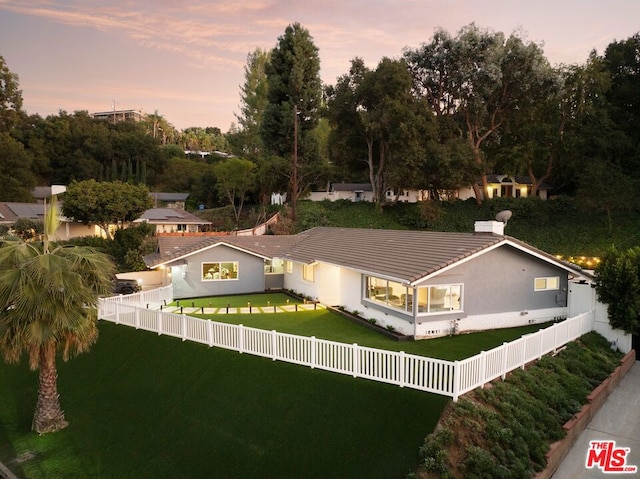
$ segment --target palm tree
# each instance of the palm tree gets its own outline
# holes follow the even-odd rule
[[[32,429],[39,433],[53,432],[68,426],[60,405],[57,383],[56,358],[59,352],[65,361],[73,355],[87,351],[97,338],[97,301],[99,295],[108,293],[112,286],[111,280],[114,270],[113,262],[108,255],[91,248],[58,244],[50,239],[57,228],[57,210],[54,196],[46,217],[44,235],[37,241],[28,242],[21,239],[6,239],[0,241],[0,352],[7,363],[18,363],[25,352],[28,356],[30,368],[39,370],[39,388]]]

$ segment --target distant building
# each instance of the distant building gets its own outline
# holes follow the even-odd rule
[[[119,122],[131,120],[137,122],[142,121],[147,116],[140,110],[114,110],[110,111],[92,113],[91,117],[95,119],[106,120],[114,124]]]
[[[154,225],[157,233],[189,232],[189,233],[201,231],[205,227],[211,226],[211,222],[203,220],[196,216],[184,210],[177,208],[152,208],[145,211],[140,218],[136,219],[133,223],[146,223]]]
[[[161,207],[184,209],[185,207],[186,201],[189,196],[189,193],[178,193],[156,192],[150,192],[150,196],[152,197],[154,204],[153,208],[163,208]]]

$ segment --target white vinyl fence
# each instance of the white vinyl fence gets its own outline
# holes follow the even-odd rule
[[[574,317],[491,350],[461,361],[449,361],[331,341],[211,321],[139,306],[140,302],[132,304],[134,299],[130,295],[102,299],[99,306],[99,318],[108,321],[204,344],[214,346],[325,370],[412,388],[451,397],[456,401],[460,395],[482,386],[499,377],[504,378],[509,371],[520,368],[592,330],[592,312]],[[143,303],[159,304],[166,299],[158,296],[158,303],[145,296]]]

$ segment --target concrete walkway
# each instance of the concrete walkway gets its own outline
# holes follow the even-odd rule
[[[580,436],[567,455],[551,479],[586,479],[613,477],[623,478],[627,477],[634,478],[640,477],[640,362],[637,360]],[[628,448],[626,455],[626,466],[637,466],[637,472],[633,473],[617,472],[606,472],[595,464],[591,469],[586,467],[587,457],[591,441],[615,441],[615,448]]]

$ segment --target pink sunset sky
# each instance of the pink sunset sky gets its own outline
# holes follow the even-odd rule
[[[601,54],[612,40],[623,40],[640,31],[640,0],[326,0],[175,1],[167,0],[0,0],[0,52],[12,72],[18,74],[26,112],[44,116],[64,110],[111,111],[114,101],[116,109],[139,109],[146,113],[158,112],[177,128],[216,126],[226,133],[239,111],[239,86],[243,83],[247,54],[257,48],[272,49],[289,23],[298,22],[309,31],[319,51],[322,80],[329,85],[335,83],[337,77],[347,72],[352,58],[359,56],[373,69],[383,56],[398,58],[405,47],[414,48],[431,39],[435,28],[441,27],[454,34],[473,21],[479,26],[508,34],[518,30],[529,40],[542,45],[552,65],[584,63],[593,48]]]

